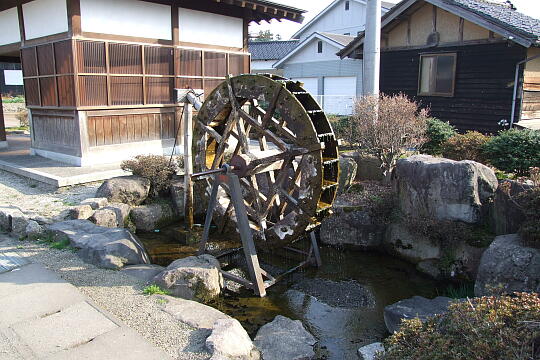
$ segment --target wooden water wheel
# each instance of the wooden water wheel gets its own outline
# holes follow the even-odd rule
[[[201,172],[218,169],[225,163],[231,165],[241,181],[242,192],[254,238],[268,247],[284,246],[293,242],[311,228],[317,226],[323,217],[328,215],[336,195],[339,171],[337,141],[326,115],[312,96],[302,88],[301,83],[272,75],[242,75],[229,78],[208,95],[197,117],[197,124],[194,137],[195,171]],[[236,220],[229,192],[221,188],[218,199],[214,219],[221,229],[230,221]],[[207,193],[211,190],[212,179],[206,179]]]

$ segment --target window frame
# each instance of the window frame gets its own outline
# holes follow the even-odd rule
[[[438,53],[421,53],[419,59],[418,81],[417,88],[417,95],[420,96],[449,97],[454,97],[455,95],[456,74],[457,64],[457,52],[440,52]],[[452,56],[454,60],[453,65],[452,90],[448,93],[442,93],[434,91],[422,92],[421,86],[422,80],[422,67],[424,58],[432,57],[436,58],[440,56]],[[430,88],[436,89],[436,83],[434,85],[434,81],[436,82],[437,67],[437,61],[435,61],[435,65],[434,70],[430,75]],[[435,76],[432,75],[435,74]]]
[[[323,42],[322,40],[318,40],[317,45],[317,52],[318,54],[322,54],[323,52]]]
[[[346,0],[348,1],[345,1],[345,11],[349,11],[350,9],[350,1]]]

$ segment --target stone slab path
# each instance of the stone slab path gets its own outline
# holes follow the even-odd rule
[[[165,352],[153,346],[138,334],[96,306],[74,286],[61,279],[54,273],[37,264],[29,263],[20,257],[17,261],[16,253],[5,254],[0,252],[0,259],[7,259],[4,263],[10,266],[9,270],[4,269],[0,274],[0,360],[47,359],[99,359],[118,360],[122,359],[161,360],[171,359]]]

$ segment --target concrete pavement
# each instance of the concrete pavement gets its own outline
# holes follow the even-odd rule
[[[53,359],[99,359],[162,360],[171,359],[166,353],[150,344],[141,336],[96,306],[73,286],[39,264],[29,263],[22,258],[17,260],[17,253],[7,254],[0,252],[0,259],[4,266],[0,268],[0,360]]]

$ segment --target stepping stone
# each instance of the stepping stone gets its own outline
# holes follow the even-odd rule
[[[0,252],[0,274],[28,264],[29,262],[24,258],[15,252]]]

